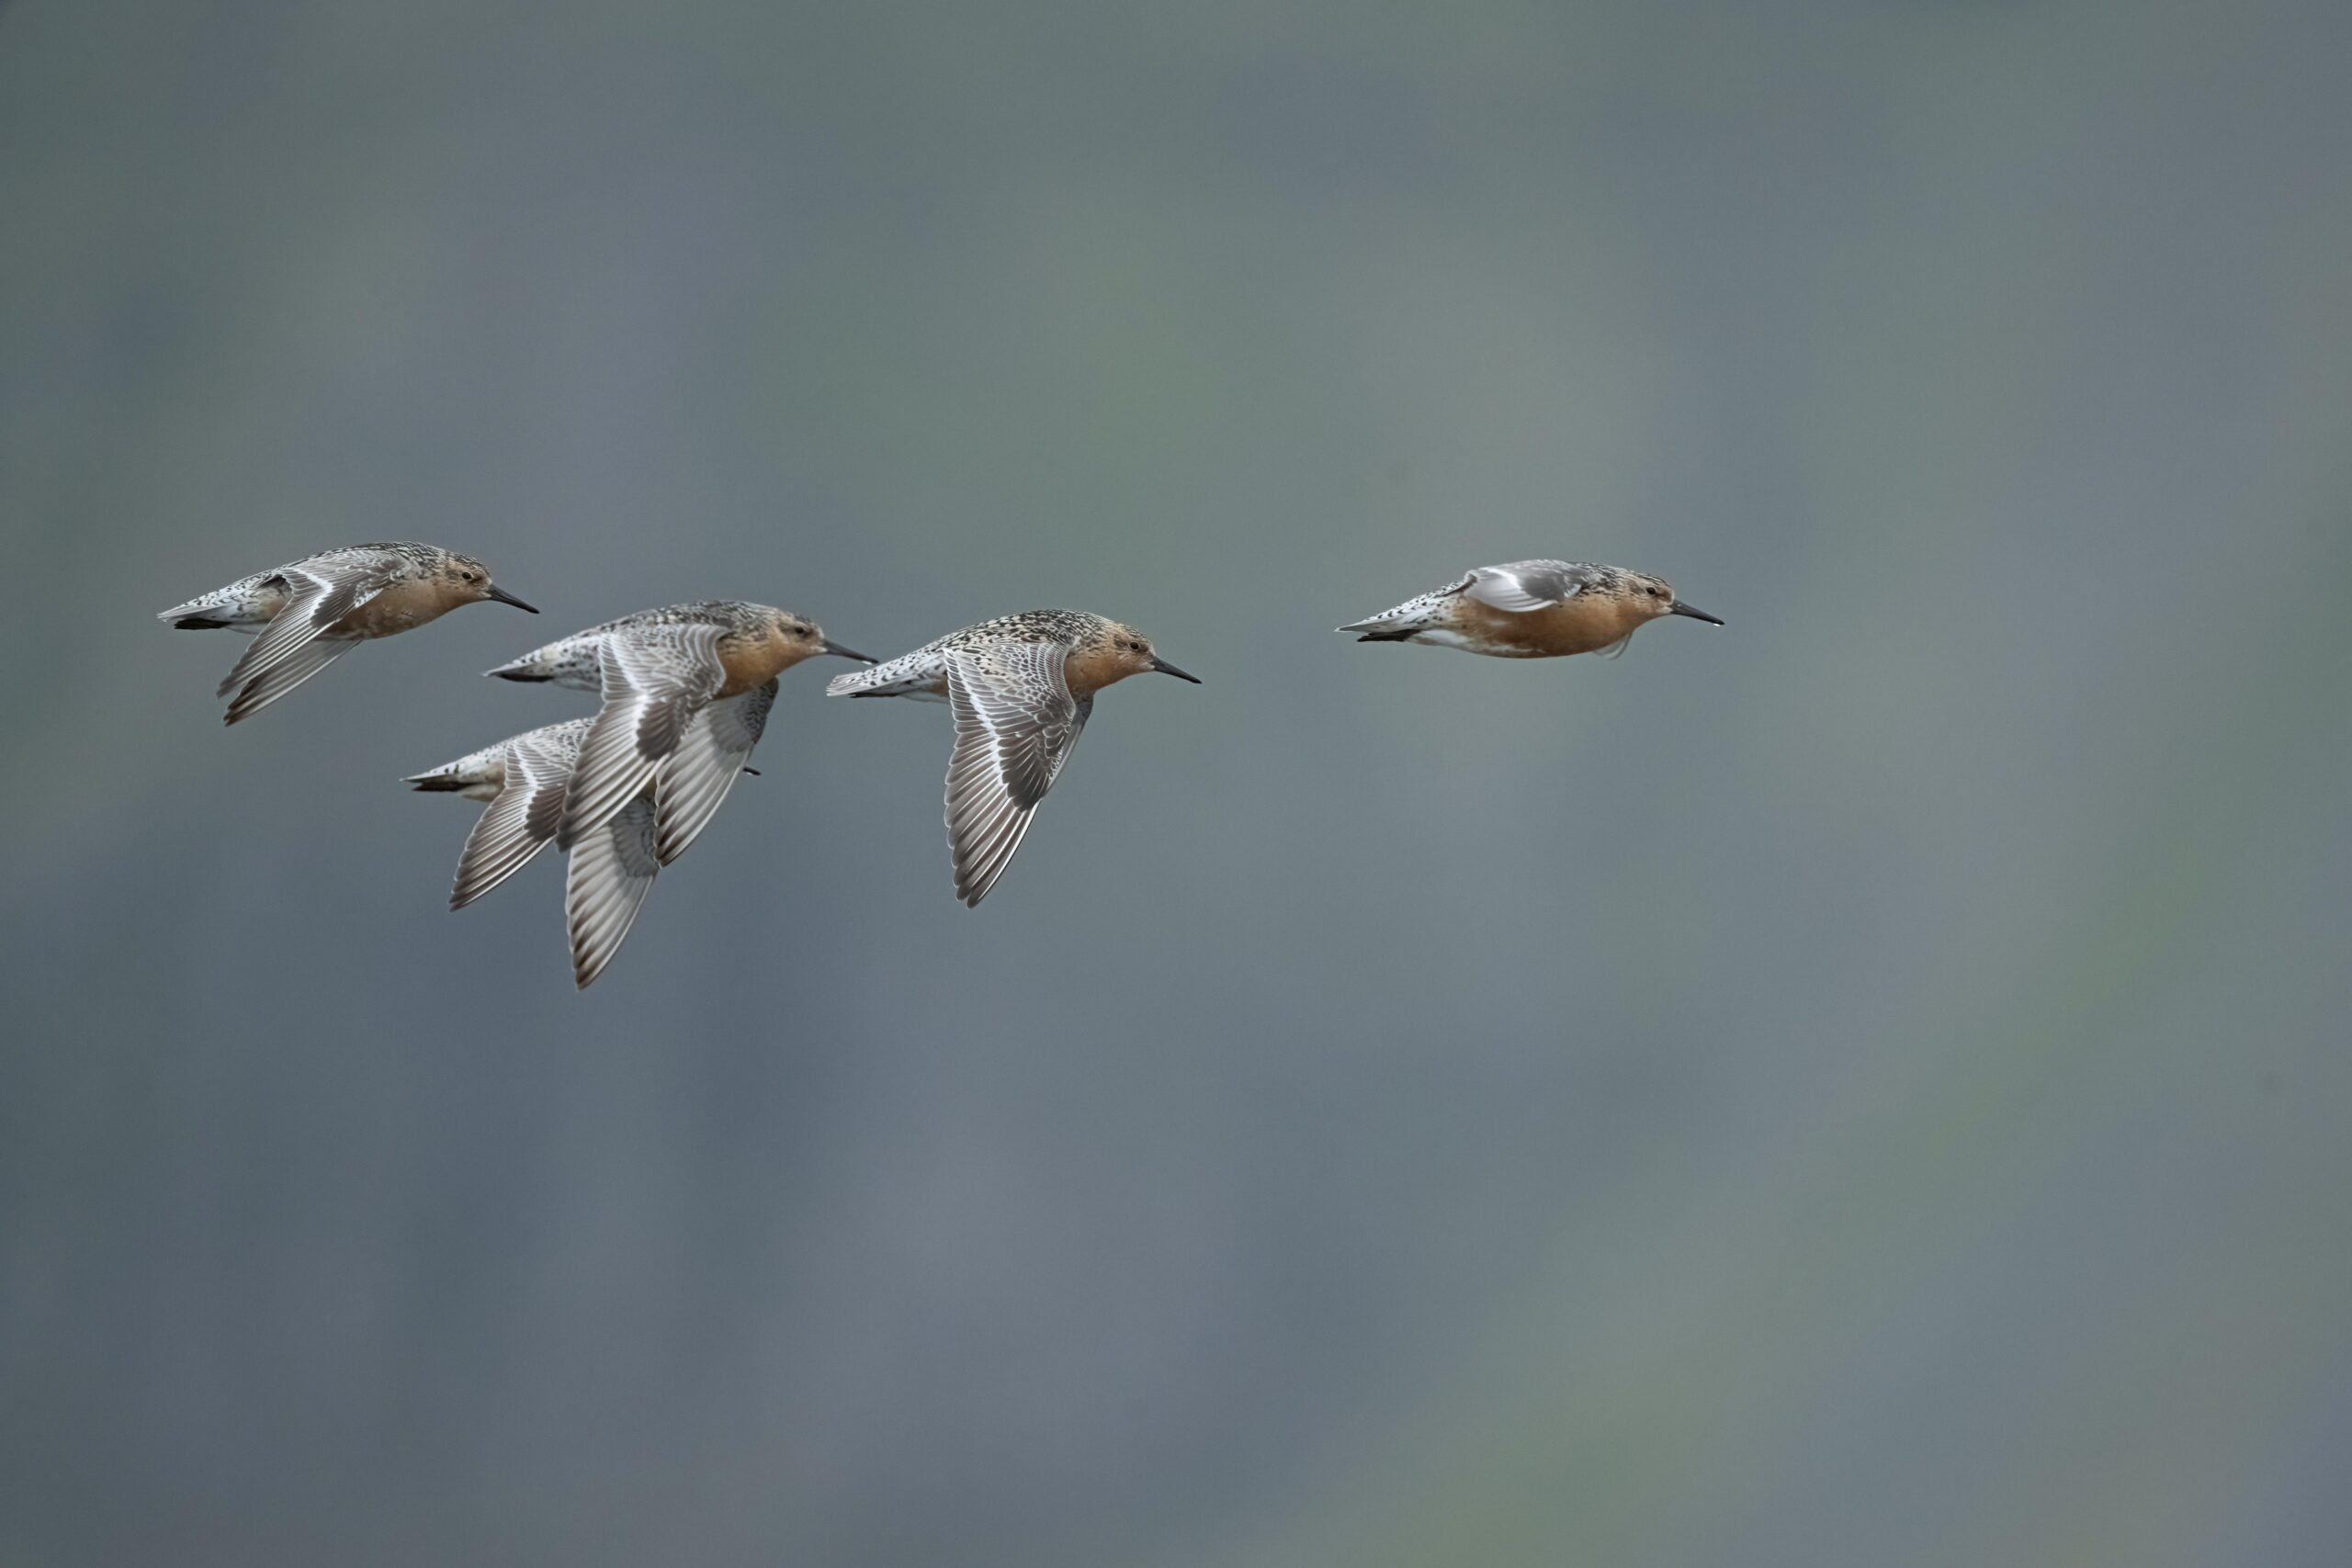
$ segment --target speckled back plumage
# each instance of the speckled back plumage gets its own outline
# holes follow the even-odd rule
[[[1074,652],[1092,647],[1110,635],[1116,624],[1103,616],[1071,610],[1040,609],[1000,616],[955,631],[897,658],[832,678],[827,694],[855,696],[904,696],[921,700],[945,701],[949,654],[956,650],[983,649],[994,643],[1055,643]]]
[[[643,610],[603,623],[545,645],[487,672],[500,678],[547,682],[573,689],[600,690],[599,652],[606,641],[619,635],[653,645],[670,640],[662,634],[698,626],[718,628],[722,637],[757,632],[783,612],[763,604],[733,601],[698,601]]]

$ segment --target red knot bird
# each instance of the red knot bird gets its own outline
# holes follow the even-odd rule
[[[1504,658],[1563,657],[1594,651],[1620,652],[1635,630],[1654,618],[1679,615],[1721,626],[1721,619],[1677,599],[1670,585],[1662,579],[1603,565],[1552,559],[1532,559],[1476,569],[1448,587],[1424,593],[1380,615],[1336,628],[1366,642],[1414,642]]]
[[[818,625],[792,612],[739,601],[706,601],[647,610],[574,634],[489,671],[492,676],[600,691],[604,705],[581,739],[556,832],[557,842],[568,851],[650,792],[656,838],[664,864],[677,856],[715,813],[757,738],[780,672],[805,659],[825,654],[874,662],[826,637]]]
[[[234,725],[310,679],[362,641],[392,636],[429,623],[462,604],[492,599],[536,614],[537,609],[495,585],[487,568],[476,559],[425,544],[399,542],[368,544],[326,551],[248,577],[159,614],[158,618],[180,629],[231,629],[256,637],[216,691],[220,697],[235,694],[223,720]]]
[[[1025,835],[1035,808],[1057,779],[1090,715],[1095,692],[1131,675],[1157,671],[1199,684],[1197,678],[1157,657],[1149,639],[1132,628],[1098,615],[1066,610],[1042,610],[1004,616],[965,628],[871,669],[836,677],[829,683],[828,695],[857,697],[896,696],[947,701],[953,709],[955,738],[946,780],[945,818],[958,897],[976,907],[1001,874]]]
[[[461,851],[450,900],[452,910],[466,908],[522,869],[556,836],[571,776],[594,718],[578,718],[528,731],[402,781],[421,791],[452,793],[488,804]],[[678,858],[693,834],[663,842],[657,790],[647,790],[631,800],[604,826],[586,834],[569,852],[565,904],[576,987],[584,989],[605,969],[631,928],[660,869]],[[734,704],[732,723],[714,728],[707,720],[696,724],[687,743],[717,745],[736,766],[722,775],[730,784],[735,772],[757,772],[742,764],[762,732],[777,684],[772,678]],[[699,819],[705,822],[718,802],[712,799]]]

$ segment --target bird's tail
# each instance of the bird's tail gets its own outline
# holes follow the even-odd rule
[[[270,620],[270,610],[240,602],[233,589],[217,590],[157,614],[158,620],[176,629],[234,629],[250,633],[257,631]]]
[[[1339,626],[1337,632],[1357,634],[1363,641],[1398,641],[1407,640],[1435,624],[1434,604],[1425,596],[1373,616]]]
[[[157,614],[158,620],[177,629],[231,629],[253,635],[267,625],[286,602],[284,581],[273,572],[251,576],[197,596],[188,601]]]
[[[884,666],[878,664],[836,675],[830,679],[827,685],[827,695],[855,695],[867,694],[875,684]]]
[[[546,682],[554,678],[552,661],[543,657],[544,649],[523,656],[485,671],[486,676],[519,682]]]
[[[578,636],[552,642],[484,672],[487,676],[525,682],[549,682],[582,690],[599,689],[599,644],[592,637]]]
[[[1470,580],[1464,578],[1464,582],[1436,592],[1425,593],[1382,613],[1336,628],[1338,632],[1357,634],[1362,641],[1407,641],[1420,633],[1446,626],[1451,603]]]
[[[917,654],[910,654],[835,676],[828,683],[827,695],[856,697],[901,696],[935,698],[940,671],[936,666]]]
[[[404,776],[401,781],[420,792],[462,793],[485,790],[493,795],[503,778],[505,750],[503,743],[483,749],[414,775]]]

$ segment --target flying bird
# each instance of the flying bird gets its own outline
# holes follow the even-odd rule
[[[742,602],[706,601],[647,610],[574,634],[487,672],[495,677],[600,691],[604,704],[582,739],[556,832],[557,843],[568,850],[651,790],[655,829],[664,864],[682,852],[715,813],[756,740],[780,672],[820,653],[874,662],[828,638],[814,622],[788,611]]]
[[[1027,832],[1036,807],[1059,775],[1091,713],[1096,692],[1130,675],[1156,671],[1198,684],[1197,678],[1158,657],[1148,637],[1125,625],[1098,615],[1068,610],[1039,610],[1001,617],[960,630],[873,668],[833,678],[828,695],[856,697],[902,696],[949,703],[956,734],[946,779],[945,820],[958,898],[976,907],[1002,874]]]
[[[368,544],[325,551],[239,581],[159,614],[159,619],[179,629],[231,629],[256,637],[219,686],[216,696],[234,694],[223,720],[233,725],[303,683],[362,641],[394,636],[436,619],[462,604],[492,599],[537,615],[535,607],[498,587],[480,560],[425,544],[397,542]]]
[[[488,805],[467,839],[459,859],[449,904],[451,910],[465,908],[521,870],[553,839],[580,744],[594,720],[584,716],[514,736],[438,767],[401,780],[419,791],[453,793]]]
[[[595,722],[591,716],[529,730],[403,781],[420,791],[453,793],[488,804],[462,849],[450,899],[452,910],[466,908],[518,872],[555,838],[581,745]],[[658,829],[655,790],[634,796],[608,822],[582,837],[567,859],[566,915],[576,984],[582,990],[603,972],[629,931],[661,867],[675,860],[690,840],[673,842],[665,854]],[[745,695],[734,711],[746,743],[733,757],[741,772],[755,772],[741,763],[761,734],[777,687],[773,678]]]
[[[1604,565],[1552,559],[1533,559],[1477,568],[1447,587],[1425,593],[1370,618],[1336,628],[1366,642],[1413,642],[1503,658],[1549,658],[1599,651],[1619,652],[1635,631],[1653,619],[1678,615],[1721,626],[1721,619],[1679,600],[1664,579]]]

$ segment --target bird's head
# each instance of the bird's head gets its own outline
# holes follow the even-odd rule
[[[1109,622],[1104,628],[1104,655],[1102,661],[1108,678],[1102,684],[1135,674],[1152,672],[1164,673],[1193,683],[1200,683],[1198,678],[1159,657],[1149,637],[1122,623]]]
[[[536,607],[504,591],[495,584],[486,565],[474,558],[454,554],[446,558],[438,574],[447,592],[458,604],[487,601],[503,603],[533,614],[538,613]]]
[[[1678,600],[1670,583],[1662,579],[1640,573],[1626,573],[1626,595],[1649,619],[1679,615],[1717,626],[1724,625],[1718,617]]]
[[[822,655],[838,656],[871,665],[877,662],[874,658],[853,650],[827,637],[820,627],[808,617],[786,610],[770,610],[769,616],[771,637],[782,644],[790,663]]]

